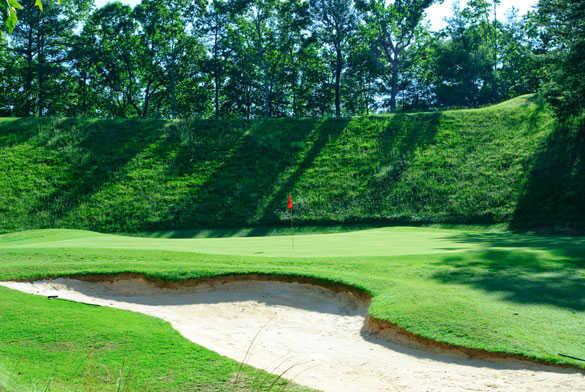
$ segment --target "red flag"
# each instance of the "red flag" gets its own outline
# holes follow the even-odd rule
[[[290,195],[289,193],[288,198],[287,209],[290,210],[292,210],[293,206],[293,201],[291,193]]]

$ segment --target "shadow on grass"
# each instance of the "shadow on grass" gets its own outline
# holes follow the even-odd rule
[[[172,219],[160,225],[168,228],[213,227],[218,225],[231,226],[254,224],[273,216],[278,206],[286,206],[286,199],[281,200],[305,169],[320,152],[327,141],[341,132],[347,121],[333,120],[324,120],[322,125],[317,120],[290,121],[282,118],[254,122],[245,132],[240,132],[235,144],[227,151],[221,164],[203,184],[183,197],[173,206]],[[188,168],[180,167],[187,157],[192,156],[192,150],[185,148],[175,162],[172,171],[188,174]],[[191,159],[203,159],[202,155]]]
[[[380,215],[384,209],[384,206],[406,202],[406,200],[396,200],[396,188],[414,160],[416,151],[428,148],[435,140],[442,115],[440,112],[413,115],[403,114],[395,114],[380,135],[381,158],[379,164],[378,172],[369,179],[367,200],[368,198],[371,204],[368,213],[375,215]],[[412,190],[412,199],[407,202],[414,202],[417,190]],[[418,208],[423,209],[422,203]]]
[[[0,121],[0,147],[7,147],[23,143],[34,137],[39,133],[39,129],[43,127],[47,120],[40,120],[37,118],[29,117],[31,118],[21,118],[12,120]]]
[[[293,228],[285,226],[263,226],[245,227],[223,228],[207,228],[183,230],[154,231],[130,233],[123,233],[124,235],[142,237],[179,239],[180,238],[216,238],[239,237],[256,237],[285,235],[322,234],[340,233],[378,228],[389,226],[385,223],[368,223],[366,224],[352,224],[312,225],[295,225]]]
[[[525,233],[495,232],[476,232],[474,233],[462,233],[455,236],[449,237],[449,240],[461,243],[469,243],[480,244],[487,248],[511,248],[523,250],[540,250],[545,251],[554,256],[571,259],[566,262],[581,264],[585,267],[585,236],[567,236],[543,234]]]
[[[53,126],[52,130],[41,135],[42,142],[52,147],[66,151],[66,159],[70,165],[69,181],[61,186],[59,190],[49,195],[35,208],[39,211],[47,211],[51,221],[48,225],[53,226],[57,225],[60,219],[101,189],[105,184],[110,183],[116,174],[120,170],[158,136],[157,130],[163,127],[164,122],[158,120],[140,121],[119,119],[94,121],[73,118],[63,120]]]
[[[585,230],[585,115],[559,125],[550,136],[536,158],[523,195],[519,201],[512,220],[511,227],[516,230],[523,230],[540,227],[551,227],[566,228],[581,231]]]
[[[568,246],[569,239],[530,239],[521,241],[500,239],[492,236],[485,244],[496,248],[444,257],[438,263],[443,268],[434,274],[433,278],[443,283],[467,285],[487,292],[502,293],[504,300],[525,304],[540,304],[578,311],[585,311],[585,260],[581,258],[570,258],[568,254],[578,257],[583,254],[583,248]],[[483,242],[482,238],[472,238],[469,240]],[[550,253],[542,252],[547,249]],[[508,247],[516,249],[505,249]]]

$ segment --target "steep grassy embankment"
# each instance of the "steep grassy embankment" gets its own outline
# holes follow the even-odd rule
[[[0,122],[0,232],[47,227],[81,228],[102,231],[143,231],[199,227],[273,224],[286,221],[285,208],[286,194],[290,192],[295,196],[297,222],[492,222],[524,222],[524,215],[516,213],[519,200],[530,202],[525,190],[540,183],[533,177],[536,161],[542,157],[556,125],[549,112],[527,96],[483,109],[339,119],[279,119],[249,122],[241,120],[214,120],[185,122],[63,119],[59,120],[7,119]],[[533,209],[524,207],[524,211],[533,215]],[[560,213],[558,221],[563,224],[564,215]],[[571,210],[570,217],[580,215]]]

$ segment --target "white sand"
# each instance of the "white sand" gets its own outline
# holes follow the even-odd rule
[[[290,368],[284,377],[303,385],[326,391],[573,391],[585,391],[585,376],[578,371],[555,368],[511,360],[472,360],[450,354],[428,351],[376,339],[361,332],[367,305],[348,295],[338,295],[331,291],[307,284],[248,281],[208,284],[177,289],[163,289],[140,279],[97,283],[67,279],[31,283],[0,282],[3,286],[38,295],[58,295],[60,298],[134,311],[157,317],[167,321],[189,340],[238,361],[243,360],[250,344],[255,341],[245,363],[278,374]]]

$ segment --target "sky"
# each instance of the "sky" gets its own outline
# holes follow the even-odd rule
[[[464,7],[466,0],[445,0],[440,4],[436,4],[430,7],[427,11],[427,21],[430,23],[432,30],[438,30],[445,26],[445,18],[448,18],[452,13],[454,5],[459,4]],[[504,20],[510,8],[515,7],[519,12],[521,16],[537,5],[538,0],[502,0],[498,8],[498,18]],[[140,2],[140,0],[118,0],[133,7]],[[114,0],[95,0],[96,7],[100,7]]]
[[[427,19],[430,23],[432,30],[439,30],[445,26],[445,19],[452,15],[453,7],[458,3],[462,8],[465,4],[467,0],[446,0],[441,4],[436,4],[430,7],[427,11]],[[505,19],[512,7],[516,8],[521,16],[525,14],[536,6],[539,0],[502,0],[498,8],[498,19],[503,20]]]

